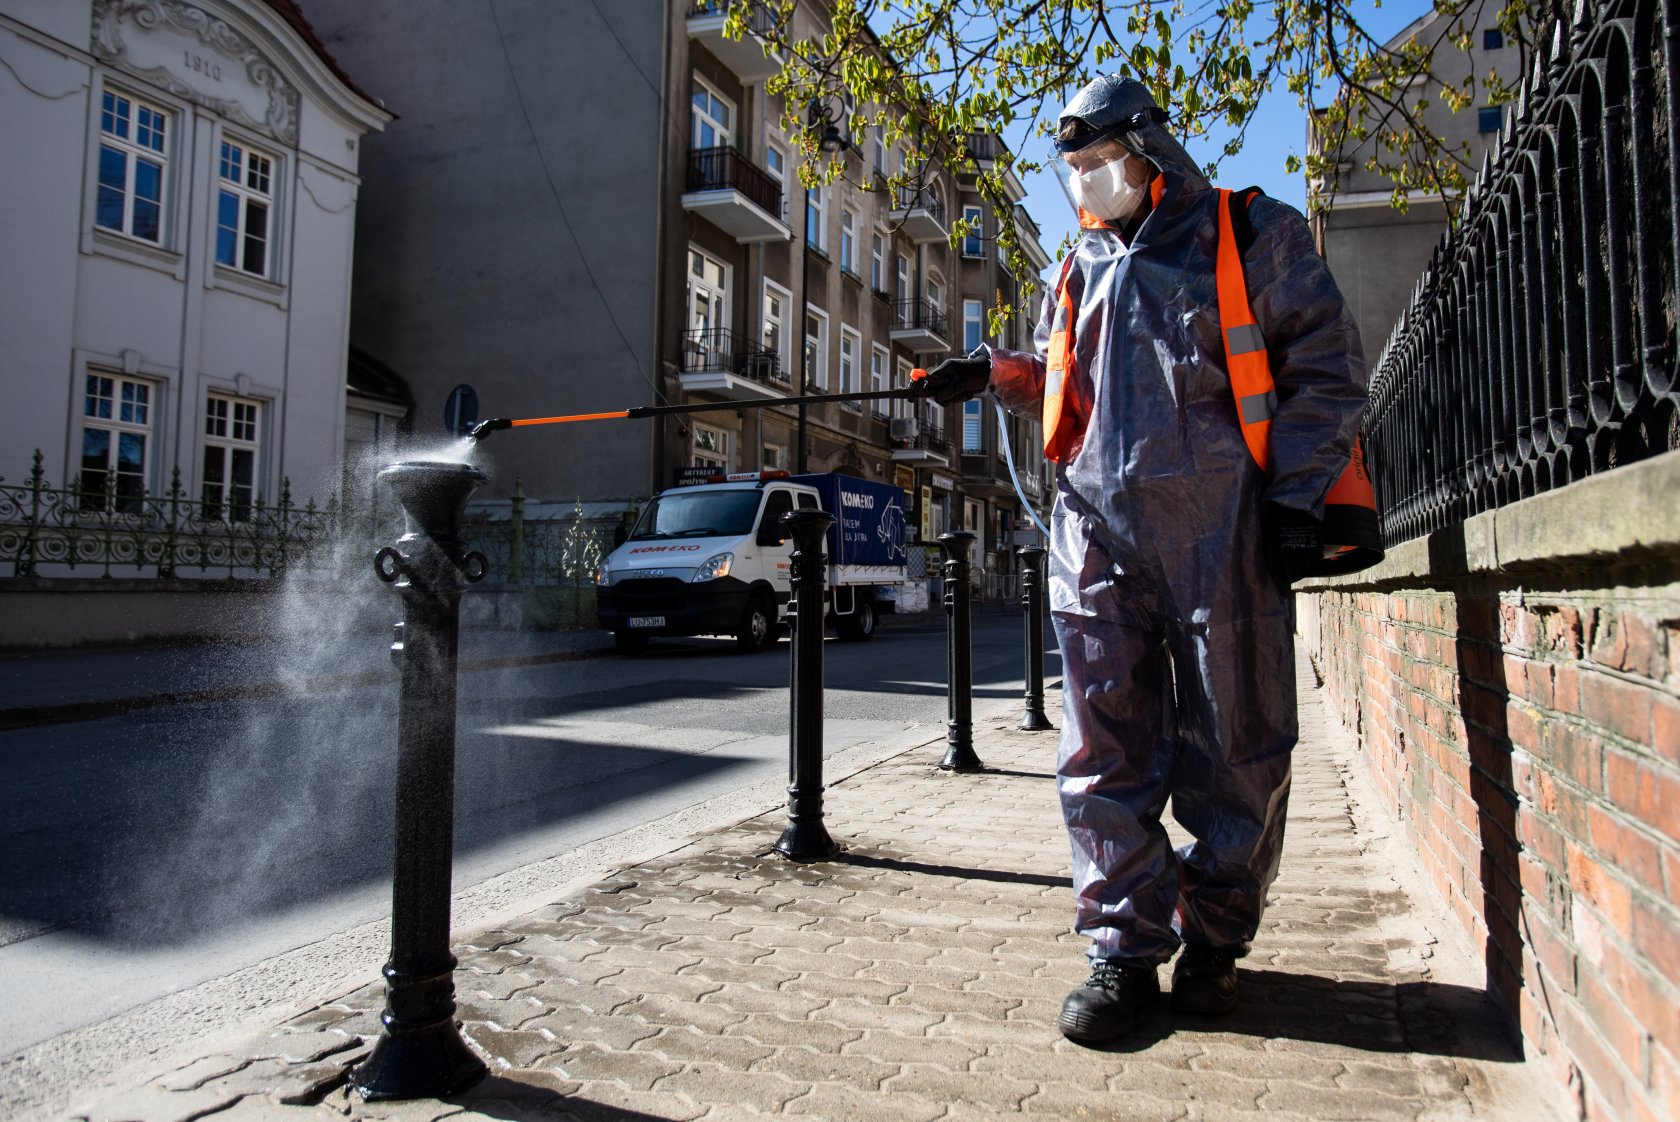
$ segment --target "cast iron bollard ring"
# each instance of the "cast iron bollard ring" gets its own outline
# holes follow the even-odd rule
[[[461,568],[463,579],[467,582],[473,584],[481,582],[488,573],[488,561],[484,554],[475,550],[464,555],[461,560]]]
[[[374,565],[376,574],[384,583],[394,583],[405,570],[405,560],[400,552],[392,546],[382,547],[374,556]]]

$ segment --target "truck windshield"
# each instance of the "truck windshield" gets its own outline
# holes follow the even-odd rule
[[[758,489],[721,491],[670,492],[656,496],[644,510],[629,541],[683,537],[718,536],[740,536],[751,532],[762,494]]]

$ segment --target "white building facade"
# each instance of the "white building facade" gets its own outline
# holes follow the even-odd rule
[[[141,495],[168,492],[177,468],[186,497],[205,503],[205,515],[234,520],[255,501],[274,502],[289,477],[293,500],[326,499],[336,485],[346,438],[346,361],[360,140],[392,118],[339,69],[290,0],[0,0],[0,224],[0,379],[10,406],[0,412],[0,475],[13,485],[29,476],[37,448],[48,483],[62,487],[77,479],[85,500],[138,509]]]

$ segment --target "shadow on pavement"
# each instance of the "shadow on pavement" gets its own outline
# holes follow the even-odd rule
[[[1417,1053],[1495,1062],[1520,1063],[1524,1056],[1505,1031],[1502,1017],[1482,989],[1443,983],[1421,982],[1399,983],[1341,980],[1318,975],[1239,969],[1243,998],[1235,1013],[1218,1019],[1175,1013],[1164,992],[1157,1013],[1136,1033],[1097,1050],[1138,1053],[1178,1032],[1238,1035],[1335,1045],[1375,1053]]]
[[[468,1109],[473,1116],[513,1122],[652,1122],[661,1117],[608,1104],[566,1095],[552,1088],[491,1074],[470,1090],[442,1101]]]
[[[1013,872],[1005,870],[979,869],[928,863],[889,857],[879,857],[847,852],[835,860],[839,863],[862,867],[879,868],[924,875],[950,877],[961,879],[1037,885],[1049,887],[1070,887],[1069,876],[1050,876],[1042,874]]]

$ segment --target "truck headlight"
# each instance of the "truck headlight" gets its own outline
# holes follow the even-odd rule
[[[696,583],[712,580],[728,576],[730,572],[733,559],[732,553],[725,552],[714,556],[709,559],[700,566],[691,580]]]
[[[604,563],[595,570],[594,579],[597,586],[606,586],[611,584],[611,571]]]

